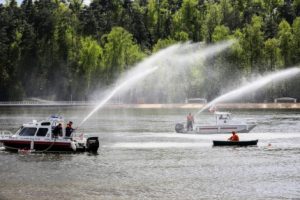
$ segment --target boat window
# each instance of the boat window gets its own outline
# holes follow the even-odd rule
[[[37,129],[38,128],[28,128],[26,127],[22,129],[19,134],[21,136],[34,136]]]
[[[19,134],[23,128],[23,126],[22,126],[17,130],[16,134],[19,135]]]
[[[41,125],[44,126],[49,126],[50,124],[50,122],[42,122]]]
[[[42,137],[46,136],[47,132],[48,132],[48,128],[39,128],[38,132],[37,132],[36,136]]]

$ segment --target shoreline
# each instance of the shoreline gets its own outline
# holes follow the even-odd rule
[[[218,109],[236,109],[240,110],[244,109],[248,110],[255,109],[266,109],[270,110],[275,109],[300,110],[300,103],[221,103],[216,105]],[[124,108],[147,109],[199,109],[203,108],[206,104],[194,104],[196,103],[191,104],[187,103],[175,104],[125,104],[119,103],[113,104],[111,103],[104,106],[106,108]],[[12,102],[10,103],[0,103],[0,107],[64,107],[91,106],[95,106],[98,104],[94,102],[62,102],[40,103],[32,103]]]

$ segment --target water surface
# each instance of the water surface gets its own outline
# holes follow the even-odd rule
[[[171,109],[104,109],[96,114],[83,125],[81,131],[99,136],[101,145],[97,155],[87,153],[71,154],[33,154],[25,155],[0,151],[0,199],[123,199],[287,199],[300,198],[300,158],[300,115],[298,111],[234,111],[234,118],[258,123],[257,127],[249,134],[240,134],[240,140],[259,139],[258,147],[212,147],[212,139],[225,139],[230,136],[225,134],[205,135],[177,134],[174,130],[174,123],[186,120],[184,115],[193,110]],[[0,130],[16,131],[22,123],[28,122],[34,119],[39,120],[43,119],[54,113],[63,114],[66,120],[72,120],[76,126],[91,109],[86,107],[67,108],[57,107],[44,107],[40,108],[0,108]],[[205,113],[196,120],[203,122],[213,121],[213,117],[209,113]]]

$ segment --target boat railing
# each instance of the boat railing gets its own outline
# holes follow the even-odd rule
[[[14,134],[10,131],[6,130],[0,130],[0,137],[3,138],[9,137],[13,135]]]

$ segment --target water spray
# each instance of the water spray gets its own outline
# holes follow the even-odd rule
[[[189,42],[176,44],[164,49],[149,57],[139,63],[126,73],[117,81],[115,85],[116,85],[108,95],[104,97],[102,101],[84,118],[77,128],[81,126],[85,122],[97,111],[105,105],[114,95],[122,90],[123,91],[141,79],[151,74],[157,70],[159,65],[160,68],[165,67],[171,66],[173,68],[170,70],[174,70],[173,67],[176,66],[178,71],[178,67],[186,67],[190,66],[195,63],[215,55],[220,52],[224,50],[233,44],[235,40],[230,40],[217,43],[213,45],[207,46],[203,48],[203,43],[191,43]]]
[[[264,86],[273,81],[279,81],[296,75],[300,72],[300,68],[298,67],[294,67],[292,68],[291,68],[272,73],[262,78],[260,78],[252,82],[241,87],[231,91],[216,98],[207,104],[195,114],[195,117],[201,113],[215,104],[220,102],[223,101],[235,99],[239,97],[245,93],[250,93],[248,92],[254,91]]]
[[[139,80],[148,75],[152,73],[158,69],[158,67],[154,67],[152,68],[147,70],[135,77],[129,80],[125,81],[113,89],[113,91],[107,96],[88,114],[79,125],[77,128],[79,127],[89,118],[99,109],[106,103],[118,92],[126,87],[127,87]]]

